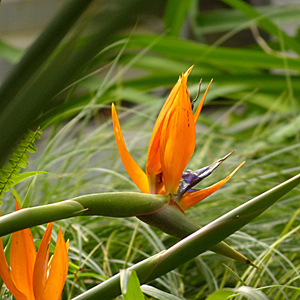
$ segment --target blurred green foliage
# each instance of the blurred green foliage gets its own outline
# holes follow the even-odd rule
[[[147,147],[154,122],[162,104],[179,75],[189,67],[195,65],[188,82],[191,98],[196,95],[199,80],[203,77],[203,88],[213,78],[215,78],[197,126],[197,148],[188,168],[195,169],[207,165],[234,149],[237,155],[221,167],[219,173],[204,181],[206,186],[222,178],[244,159],[247,163],[224,188],[186,213],[201,226],[256,195],[291,177],[300,170],[299,61],[300,45],[299,26],[300,8],[299,4],[278,6],[267,5],[256,7],[241,0],[187,1],[170,0],[166,1],[88,1],[70,0],[64,2],[60,11],[31,47],[24,52],[2,41],[0,47],[2,57],[16,64],[0,88],[0,165],[5,166],[8,155],[28,128],[36,130],[39,125],[45,132],[37,146],[39,151],[29,162],[29,171],[41,170],[49,173],[37,175],[28,202],[32,205],[46,204],[93,192],[137,190],[121,165],[114,140],[110,118],[110,102],[119,104],[120,118],[128,147],[141,166],[145,165]],[[269,299],[298,299],[299,293],[299,189],[295,189],[275,206],[242,230],[231,236],[228,242],[241,252],[252,259],[262,260],[263,270],[253,270],[209,253],[205,254],[153,282],[157,289],[182,299],[218,299],[218,295],[229,295],[228,289],[240,285],[240,279],[248,285],[248,289],[241,289],[240,293],[250,298],[249,293],[265,299],[257,289],[262,289]],[[63,299],[70,299],[111,276],[121,268],[131,265],[172,245],[175,240],[134,219],[112,219],[93,217],[60,222],[70,240],[70,271]],[[3,214],[13,210],[12,194],[25,198],[30,181],[26,179],[5,195],[2,207]],[[292,33],[283,31],[283,25],[293,29]],[[34,233],[41,236],[43,231],[35,227]],[[227,264],[235,275],[221,263]],[[241,295],[229,298],[242,299]]]

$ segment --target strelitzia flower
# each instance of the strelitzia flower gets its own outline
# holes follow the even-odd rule
[[[53,223],[49,223],[41,242],[37,254],[31,232],[29,228],[12,233],[12,237],[10,257],[11,269],[6,260],[1,237],[0,240],[0,274],[4,283],[17,300],[56,300],[61,299],[61,293],[67,276],[68,268],[68,242],[65,243],[61,228],[59,231],[56,245],[54,253],[49,262],[50,242]],[[16,210],[20,209],[19,205],[16,201]]]
[[[189,170],[184,172],[187,165],[194,152],[196,141],[196,133],[195,126],[199,116],[208,91],[212,82],[210,82],[194,114],[193,113],[193,107],[196,99],[191,102],[187,86],[187,80],[192,68],[191,66],[179,79],[171,91],[169,96],[164,104],[156,121],[152,134],[149,146],[146,167],[146,173],[141,169],[132,157],[128,151],[125,144],[114,104],[112,104],[112,117],[115,136],[120,156],[124,166],[132,180],[143,193],[160,194],[167,194],[171,195],[171,199],[177,203],[182,211],[189,208],[205,198],[223,186],[234,174],[242,164],[232,172],[229,176],[208,188],[197,190],[191,188],[213,172],[232,152],[211,165],[196,171]]]

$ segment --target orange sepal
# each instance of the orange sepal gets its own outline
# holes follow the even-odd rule
[[[161,137],[160,150],[160,156],[164,180],[165,181],[166,193],[175,194],[178,188],[179,183],[181,179],[182,173],[191,157],[194,151],[196,135],[193,119],[193,115],[189,93],[187,87],[187,78],[188,74],[183,74],[180,83],[180,87],[172,106],[167,115],[163,125]]]
[[[209,89],[211,84],[213,80],[212,78],[201,100],[194,115],[194,124],[196,124],[198,119],[203,106],[205,100]]]
[[[34,266],[36,257],[36,251],[33,239],[32,234],[29,228],[27,228],[16,232],[15,231],[12,235],[11,249],[10,258],[10,262],[12,271],[12,275],[19,289],[30,299],[34,299],[33,290],[32,286],[34,286],[32,282]],[[16,199],[16,211],[22,209]]]
[[[53,256],[50,261],[46,268],[48,275],[45,286],[43,290],[42,297],[38,299],[45,300],[60,300],[62,291],[65,283],[68,271],[68,252],[61,228],[60,228],[57,239],[56,245]]]
[[[185,211],[210,195],[216,191],[220,188],[227,182],[231,179],[231,178],[239,169],[245,162],[244,162],[238,166],[233,172],[224,179],[213,185],[207,188],[196,191],[193,191],[185,193],[179,201],[179,205],[181,209]]]
[[[130,177],[140,190],[144,193],[149,193],[149,188],[148,181],[147,177],[145,173],[138,165],[127,150],[123,137],[119,121],[114,104],[112,104],[112,117],[115,136],[120,157],[125,168]]]
[[[18,288],[13,278],[11,270],[7,263],[3,247],[2,238],[0,238],[0,275],[3,281],[7,287],[14,296],[16,299],[21,300],[27,300],[27,299],[26,295],[21,292]]]
[[[48,225],[40,244],[37,256],[33,275],[33,286],[34,294],[36,299],[41,299],[44,288],[46,283],[49,255],[51,235],[53,226],[53,222],[52,222],[48,224]]]
[[[179,79],[172,89],[159,114],[153,129],[151,139],[149,145],[147,158],[146,171],[147,176],[149,177],[149,181],[155,183],[157,174],[161,173],[160,149],[161,139],[161,134],[164,123],[167,115],[171,109],[174,102],[179,92],[181,85],[181,77]],[[183,77],[188,77],[193,67],[192,65],[185,73]],[[156,192],[158,191],[153,191]]]

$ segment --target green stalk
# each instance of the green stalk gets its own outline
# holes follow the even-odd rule
[[[137,193],[126,192],[122,193],[107,193],[86,195],[74,198],[57,203],[37,207],[25,208],[21,210],[7,215],[0,218],[0,236],[6,235],[19,230],[63,219],[79,216],[97,215],[101,216],[118,217],[129,217],[138,216],[143,221],[155,227],[168,234],[181,239],[198,230],[200,226],[192,221],[183,213],[172,205],[168,205],[171,197],[164,195],[147,194]],[[212,247],[210,250],[219,254],[241,262],[245,264],[250,264],[255,267],[247,258],[232,248],[224,242],[221,242]]]
[[[129,270],[135,270],[139,278],[141,284],[151,281],[165,274],[209,249],[214,245],[220,242],[247,224],[275,203],[284,195],[300,183],[300,173],[298,175],[290,179],[227,213],[184,239],[179,242],[167,250],[157,254],[129,268]],[[109,300],[121,294],[120,285],[120,274],[116,274],[115,276],[74,298],[71,300]]]
[[[163,195],[156,195],[136,193],[118,192],[120,193],[107,193],[86,195],[67,200],[57,203],[35,207],[26,208],[0,217],[0,237],[16,231],[50,222],[69,218],[77,216],[85,216],[96,215],[114,217],[132,217],[141,214],[153,213],[165,207],[169,202],[169,196]]]

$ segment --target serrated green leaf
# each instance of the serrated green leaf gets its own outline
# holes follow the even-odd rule
[[[39,137],[39,133],[41,132],[38,128],[36,131],[28,130],[27,134],[25,134],[23,139],[18,143],[16,147],[12,152],[9,157],[7,165],[0,169],[0,195],[10,190],[8,189],[21,180],[18,180],[19,176],[20,170],[21,172],[21,168],[25,169],[28,163],[29,155],[27,151],[31,152],[35,152],[37,151],[34,145],[35,140]]]

